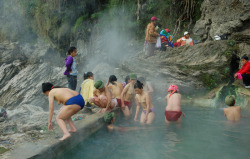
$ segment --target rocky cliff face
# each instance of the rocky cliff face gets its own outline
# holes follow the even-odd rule
[[[205,41],[209,40],[213,40],[215,35],[230,35],[235,32],[244,32],[250,35],[249,29],[250,15],[250,1],[248,0],[205,0],[202,4],[201,9],[202,14],[200,20],[198,20],[193,30],[194,33],[201,36],[202,40]]]
[[[63,60],[60,56],[60,54],[52,50],[50,47],[41,41],[31,47],[31,45],[21,46],[17,43],[2,43],[0,46],[1,51],[0,70],[0,101],[1,99],[0,107],[5,107],[9,109],[13,109],[20,105],[26,104],[30,104],[44,108],[46,108],[46,99],[42,93],[41,88],[41,84],[44,82],[51,82],[60,85],[64,86],[66,84],[66,80],[63,74]],[[59,65],[61,60],[62,65]]]

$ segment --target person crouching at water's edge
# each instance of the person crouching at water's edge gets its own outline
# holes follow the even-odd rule
[[[77,49],[74,47],[70,47],[67,54],[68,55],[66,59],[65,60],[66,72],[65,70],[64,75],[67,75],[68,83],[68,88],[73,89],[71,90],[76,90],[77,82],[77,75],[78,73],[76,67],[76,61],[74,57],[77,56]]]
[[[48,96],[49,104],[49,113],[48,126],[48,130],[52,130],[53,128],[52,119],[54,111],[54,100],[58,101],[58,105],[63,104],[63,105],[60,110],[58,116],[57,114],[56,120],[60,128],[63,132],[64,134],[62,138],[59,140],[64,140],[69,137],[71,136],[66,126],[65,121],[69,124],[70,128],[70,132],[76,132],[76,129],[71,118],[71,116],[72,116],[82,109],[84,108],[85,102],[83,98],[79,93],[68,88],[63,88],[55,86],[52,85],[54,84],[48,83],[43,83],[42,86],[42,92]]]

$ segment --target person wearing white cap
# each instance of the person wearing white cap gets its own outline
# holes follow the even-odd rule
[[[156,17],[154,15],[151,19],[151,22],[147,25],[146,32],[145,44],[146,48],[145,49],[145,53],[147,57],[155,55],[154,54],[155,46],[157,41],[157,37],[161,36],[160,35],[160,34],[156,32],[155,25],[156,27],[157,20],[161,20]]]
[[[189,45],[193,46],[193,42],[192,37],[191,39],[188,31],[185,31],[184,33],[184,37],[181,38],[177,40],[177,43],[181,44],[179,45],[181,46],[185,45]]]

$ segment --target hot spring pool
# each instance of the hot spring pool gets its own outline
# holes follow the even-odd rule
[[[138,127],[143,129],[124,132],[110,132],[105,128],[102,129],[95,133],[75,147],[65,152],[58,159],[122,159],[202,159],[246,159],[250,158],[250,117],[247,112],[242,111],[242,114],[249,116],[243,119],[238,123],[233,123],[227,122],[222,110],[218,108],[207,108],[187,106],[181,106],[186,115],[181,124],[174,124],[166,125],[164,119],[164,112],[165,106],[161,107],[155,107],[156,111],[156,119],[152,125],[140,125],[138,121],[136,124],[132,119],[128,120],[121,119],[121,116],[117,117],[115,125],[121,127]]]

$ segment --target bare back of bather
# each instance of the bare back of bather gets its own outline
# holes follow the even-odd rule
[[[171,95],[171,98],[169,93],[165,98],[167,101],[167,105],[165,110],[168,111],[181,111],[181,94],[177,93],[175,93]]]

